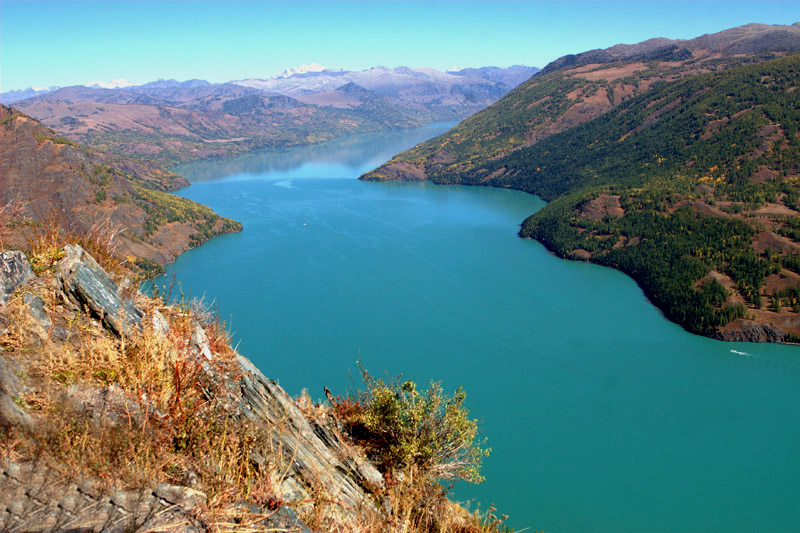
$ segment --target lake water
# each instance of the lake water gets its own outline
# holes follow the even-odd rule
[[[323,385],[340,394],[350,387],[359,357],[373,374],[401,374],[422,383],[442,379],[449,392],[463,384],[472,414],[480,420],[493,452],[484,465],[485,484],[457,487],[455,497],[498,506],[514,528],[563,532],[609,531],[800,532],[800,347],[718,342],[689,334],[663,318],[631,279],[611,269],[554,258],[538,243],[517,238],[519,223],[544,203],[535,197],[508,190],[356,181],[357,177],[400,151],[443,131],[440,126],[409,131],[368,135],[285,152],[253,154],[234,160],[192,164],[180,170],[194,184],[180,193],[244,224],[244,232],[218,238],[181,256],[166,275],[175,273],[185,293],[215,301],[222,317],[230,321],[240,351],[293,395],[307,387],[313,398],[322,398]]]

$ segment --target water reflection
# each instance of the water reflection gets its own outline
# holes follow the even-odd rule
[[[433,124],[423,128],[355,135],[320,144],[281,150],[267,150],[250,153],[235,158],[191,163],[177,167],[175,171],[194,183],[220,180],[235,176],[242,178],[252,177],[278,179],[291,174],[291,178],[314,177],[353,177],[355,168],[361,173],[380,165],[398,152],[412,147],[453,127],[455,122]],[[308,167],[307,171],[303,171],[303,167]]]

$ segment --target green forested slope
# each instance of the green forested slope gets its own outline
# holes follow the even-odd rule
[[[363,177],[370,180],[395,179],[411,179],[401,173],[408,164],[417,168],[417,175],[438,183],[482,184],[496,167],[490,162],[537,143],[551,136],[583,124],[640,95],[645,94],[666,81],[682,79],[704,73],[718,72],[737,66],[774,58],[773,54],[755,56],[692,59],[676,63],[653,60],[628,62],[620,61],[582,66],[576,70],[544,70],[511,92],[498,102],[466,119],[448,132],[399,154],[390,161]]]
[[[465,155],[451,149],[453,158],[438,157],[440,165],[425,164],[426,177],[437,183],[457,183],[515,188],[539,195],[551,203],[523,223],[521,236],[536,238],[560,256],[579,258],[618,268],[635,278],[666,315],[693,332],[730,338],[740,338],[724,334],[725,326],[738,317],[768,326],[769,336],[752,340],[797,341],[800,337],[800,270],[798,266],[800,175],[800,54],[654,84],[646,93],[626,99],[597,117],[534,143],[487,157],[486,143],[469,141]],[[505,111],[513,115],[513,94],[495,107],[491,118],[516,127],[502,116]],[[432,146],[448,142],[459,132],[453,131],[445,141],[442,137],[398,157],[409,161]],[[381,179],[379,168],[369,178]]]
[[[697,77],[666,85],[587,124],[496,161],[489,168],[506,168],[502,185],[530,191],[556,201],[524,222],[521,234],[539,239],[560,256],[584,249],[591,260],[620,269],[633,276],[666,314],[692,331],[709,334],[736,317],[750,316],[744,305],[734,300],[723,306],[729,295],[715,279],[696,287],[697,282],[713,270],[729,277],[743,301],[756,309],[765,306],[765,281],[770,274],[780,274],[784,265],[796,269],[796,250],[787,243],[774,253],[759,254],[752,246],[755,236],[768,228],[789,235],[798,209],[800,161],[800,93],[796,92],[800,75],[800,55]],[[586,217],[582,208],[602,193],[618,196],[622,216]],[[768,203],[789,208],[785,214],[763,215],[757,211]],[[797,290],[783,286],[783,305],[797,306]]]
[[[711,177],[717,191],[736,200],[749,201],[765,200],[765,194],[781,189],[778,183],[753,179],[758,169],[764,167],[777,171],[782,178],[797,167],[799,156],[797,132],[800,121],[800,94],[796,90],[800,68],[800,55],[710,74],[698,75],[682,81],[665,84],[643,96],[629,101],[590,122],[544,140],[532,146],[484,163],[489,174],[502,169],[502,174],[488,181],[533,192],[548,200],[585,186],[609,184],[635,186],[666,181],[669,187],[681,185],[692,186],[694,181]]]

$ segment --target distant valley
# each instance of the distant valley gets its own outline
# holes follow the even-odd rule
[[[51,90],[33,89],[3,93],[0,100],[21,110],[68,138],[109,154],[122,155],[168,167],[191,160],[230,156],[258,149],[287,147],[321,142],[350,134],[413,127],[435,122],[459,120],[491,104],[539,70],[534,67],[515,66],[508,68],[489,67],[451,72],[403,67],[392,69],[380,67],[358,72],[324,70],[312,72],[289,73],[269,79],[251,79],[214,84],[201,80],[161,80],[143,85],[114,88],[75,86]]]

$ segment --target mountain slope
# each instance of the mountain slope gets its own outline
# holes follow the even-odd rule
[[[319,142],[354,133],[420,126],[429,118],[424,112],[395,105],[378,96],[368,101],[356,101],[352,108],[344,109],[306,104],[287,96],[277,95],[270,96],[241,87],[243,95],[207,96],[174,106],[148,103],[112,103],[85,101],[58,101],[45,98],[18,103],[20,108],[71,139],[107,153],[122,155],[167,166],[195,159],[230,156],[256,149],[284,147]]]
[[[693,332],[740,340],[800,340],[800,232],[800,138],[797,133],[800,126],[800,55],[697,77],[664,86],[652,95],[635,100],[587,124],[551,138],[494,163],[507,172],[497,181],[511,187],[539,191],[554,202],[524,222],[521,235],[537,238],[561,256],[581,258],[618,268],[634,277],[666,315]]]
[[[754,57],[733,59],[745,64],[715,72],[682,76],[676,81],[655,83],[644,93],[624,100],[595,117],[510,149],[491,150],[493,139],[464,135],[458,128],[396,157],[392,162],[362,177],[366,179],[431,179],[438,183],[457,183],[515,188],[542,196],[551,203],[525,221],[520,235],[536,238],[559,256],[590,261],[620,269],[633,277],[665,315],[693,332],[729,340],[800,342],[800,72],[800,54],[766,61]],[[551,84],[567,84],[559,91],[542,97],[569,105],[564,90],[575,90],[557,70],[536,83],[531,82],[480,115],[483,124],[494,123],[501,135],[509,130],[521,131],[527,123],[512,111],[530,103],[524,93]],[[630,67],[616,62],[612,68]],[[558,117],[550,124],[565,123]]]
[[[0,105],[0,205],[20,204],[21,212],[15,220],[0,220],[10,233],[6,243],[27,249],[41,230],[54,225],[69,234],[81,237],[99,238],[105,242],[114,241],[116,257],[136,256],[158,264],[170,263],[187,248],[198,245],[215,235],[242,229],[239,223],[218,216],[211,209],[186,199],[171,195],[164,191],[186,183],[181,177],[139,164],[105,156],[60,137],[37,121],[13,109]]]
[[[634,45],[622,45],[559,58],[496,103],[464,120],[449,132],[400,154],[366,177],[370,179],[430,179],[434,181],[479,180],[486,176],[482,163],[534,144],[550,136],[591,120],[629,99],[648,92],[654,85],[704,73],[718,71],[735,66],[779,57],[787,52],[800,50],[800,23],[790,26],[773,26],[752,24],[686,41],[653,39]]]

